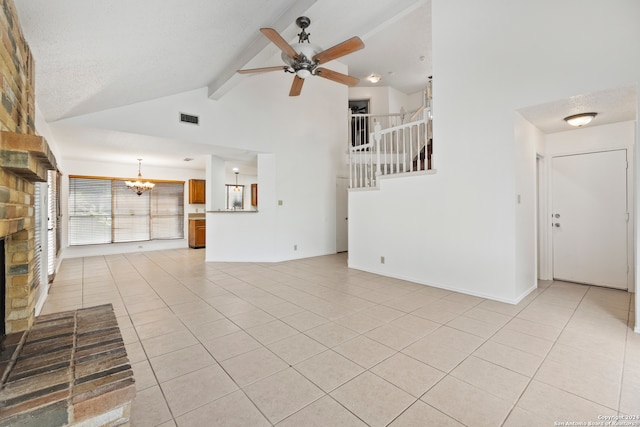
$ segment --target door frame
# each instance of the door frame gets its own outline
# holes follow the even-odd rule
[[[550,203],[549,200],[549,177],[550,171],[548,167],[549,157],[540,154],[536,154],[536,174],[537,200],[536,211],[537,241],[538,247],[536,252],[537,260],[537,276],[538,280],[553,280],[552,257],[553,254],[552,249],[551,235],[552,230],[548,220],[551,216],[549,210]]]
[[[540,280],[553,280],[553,241],[550,209],[552,205],[551,197],[553,190],[553,183],[551,179],[552,170],[551,159],[557,157],[622,150],[627,150],[627,204],[629,216],[627,231],[627,258],[628,270],[627,274],[628,292],[635,292],[636,287],[635,278],[635,207],[634,200],[635,188],[633,179],[635,175],[635,155],[633,147],[627,146],[613,146],[605,149],[595,150],[577,150],[558,152],[551,155],[543,156],[538,155],[537,160],[543,162],[544,179],[538,181],[543,188],[539,188],[540,204],[537,212],[544,213],[546,217],[541,218],[539,233],[544,233],[539,237],[540,243],[545,242],[540,251],[540,271],[545,273],[544,278],[541,274]]]
[[[349,177],[336,176],[336,253],[348,252],[349,243],[348,240],[348,226],[349,228],[348,219],[348,209],[349,203],[348,199]],[[344,241],[344,246],[340,245]],[[344,228],[340,225],[344,225]]]

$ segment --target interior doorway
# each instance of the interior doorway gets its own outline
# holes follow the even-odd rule
[[[551,248],[549,242],[549,232],[548,195],[548,183],[546,166],[547,162],[546,158],[540,155],[536,155],[536,213],[537,241],[536,256],[537,280],[552,280],[552,274],[549,260],[547,254],[551,253]]]
[[[338,177],[336,179],[336,253],[344,252],[348,251],[348,186],[349,182],[348,178]]]
[[[349,100],[348,105],[351,115],[351,146],[357,146],[369,143],[368,142],[370,125],[370,118],[367,116],[370,112],[370,102],[367,98],[363,100]]]

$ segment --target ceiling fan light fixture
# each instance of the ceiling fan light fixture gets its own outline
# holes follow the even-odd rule
[[[379,82],[382,78],[380,74],[375,73],[371,73],[366,79],[371,83],[375,84]]]
[[[310,25],[311,21],[308,17],[301,16],[295,22],[302,30],[298,35],[298,43],[289,44],[274,28],[260,28],[261,32],[276,46],[281,50],[281,58],[286,65],[282,67],[266,67],[236,70],[241,74],[259,73],[273,71],[282,71],[295,74],[288,96],[299,96],[306,78],[312,76],[316,76],[349,86],[356,86],[360,79],[320,66],[329,62],[364,48],[364,44],[360,38],[355,36],[324,50],[309,41],[310,34],[306,32],[306,28]]]
[[[586,113],[582,113],[568,116],[563,119],[570,125],[576,127],[580,127],[585,125],[589,123],[596,117],[597,113],[595,112],[590,112]]]
[[[296,75],[301,78],[304,79],[310,76],[311,76],[312,72],[307,69],[303,68],[296,71]]]

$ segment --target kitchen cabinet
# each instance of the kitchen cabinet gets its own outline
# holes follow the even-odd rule
[[[251,183],[251,206],[253,207],[257,207],[258,203],[258,185],[257,183],[253,183],[252,185]]]
[[[189,247],[194,248],[204,248],[206,245],[206,221],[203,219],[189,219]]]
[[[189,204],[206,204],[206,181],[197,179],[189,179]]]

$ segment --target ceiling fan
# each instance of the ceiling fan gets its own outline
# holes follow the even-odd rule
[[[296,24],[303,30],[298,35],[298,42],[291,45],[273,28],[260,28],[261,32],[282,51],[281,58],[288,65],[240,70],[236,71],[241,74],[245,74],[284,70],[287,73],[295,74],[289,96],[296,96],[300,95],[305,78],[312,76],[319,76],[343,84],[350,86],[356,85],[360,79],[325,68],[320,65],[364,48],[364,44],[359,37],[353,37],[328,49],[323,50],[309,41],[309,34],[305,31],[311,22],[309,18],[303,16],[296,19]]]

